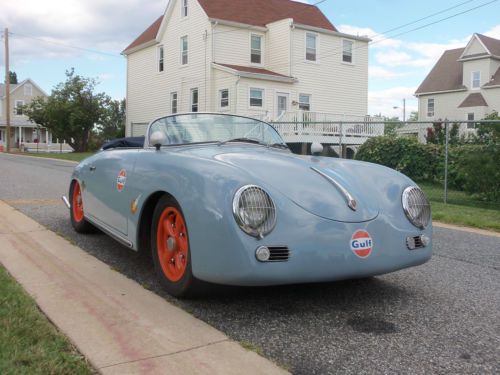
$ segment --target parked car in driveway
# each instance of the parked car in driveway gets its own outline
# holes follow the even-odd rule
[[[271,124],[250,118],[230,115],[203,113],[190,113],[162,117],[150,123],[144,139],[124,139],[108,144],[103,150],[81,162],[75,169],[70,183],[68,204],[72,224],[77,232],[86,232],[97,227],[131,249],[151,252],[158,277],[167,291],[176,296],[185,296],[196,292],[203,282],[248,286],[317,282],[374,276],[425,263],[432,256],[432,228],[429,202],[415,183],[407,177],[391,169],[370,163],[316,156],[293,155]]]

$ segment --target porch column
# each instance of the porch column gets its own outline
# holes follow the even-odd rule
[[[47,144],[51,143],[50,140],[50,133],[48,129],[46,129],[46,138],[47,136],[46,142]]]
[[[19,142],[18,146],[20,149],[20,146],[22,142],[21,143],[22,135],[22,129],[23,128],[19,127],[19,132],[18,136],[19,138]]]

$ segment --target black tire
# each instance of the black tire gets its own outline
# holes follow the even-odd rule
[[[92,233],[96,231],[96,228],[91,224],[83,217],[79,219],[75,217],[74,202],[73,197],[75,192],[75,188],[81,189],[80,188],[79,182],[75,180],[71,183],[69,198],[71,206],[70,209],[70,217],[71,223],[75,231],[78,233],[86,234],[87,233]],[[82,206],[83,208],[83,201]]]
[[[172,296],[185,298],[197,296],[201,294],[205,283],[197,279],[193,276],[191,262],[191,251],[189,243],[188,225],[185,221],[183,212],[177,201],[172,197],[168,195],[164,195],[158,202],[154,211],[151,235],[151,243],[152,257],[156,274],[162,287]],[[158,249],[158,241],[165,241],[165,247],[168,242],[166,236],[160,236],[164,232],[159,233],[159,223],[167,211],[173,210],[177,211],[181,216],[184,225],[184,229],[183,233],[187,240],[187,258],[182,275],[178,280],[171,280],[162,266],[160,259],[160,251],[166,251]],[[173,261],[176,255],[172,255]],[[176,247],[182,245],[178,245],[174,242]],[[171,267],[175,268],[175,264]]]

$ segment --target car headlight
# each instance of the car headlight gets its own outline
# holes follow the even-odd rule
[[[276,211],[274,203],[268,193],[258,186],[252,185],[247,185],[240,188],[236,193],[233,200],[233,213],[236,221],[243,231],[250,235],[261,238],[272,231],[276,223]]]
[[[431,210],[429,202],[421,189],[415,186],[411,186],[406,188],[403,192],[402,197],[402,203],[404,211],[407,217],[412,224],[421,229],[423,229],[429,224],[431,217]]]

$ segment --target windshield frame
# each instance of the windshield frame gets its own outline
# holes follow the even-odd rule
[[[276,129],[268,122],[251,117],[231,114],[222,113],[214,112],[185,112],[183,113],[179,113],[163,116],[156,118],[149,123],[146,131],[144,143],[144,148],[154,148],[154,145],[150,144],[151,129],[154,123],[160,120],[172,117],[195,115],[211,115],[225,117],[231,117],[247,119],[260,123],[267,125],[278,137],[282,142],[282,144],[288,147],[282,137]],[[215,140],[213,141],[195,142],[189,143],[169,144],[165,144],[160,147],[184,146],[206,144],[223,144],[231,140],[225,141],[219,141]],[[260,143],[254,145],[267,147],[271,146],[271,144]]]

